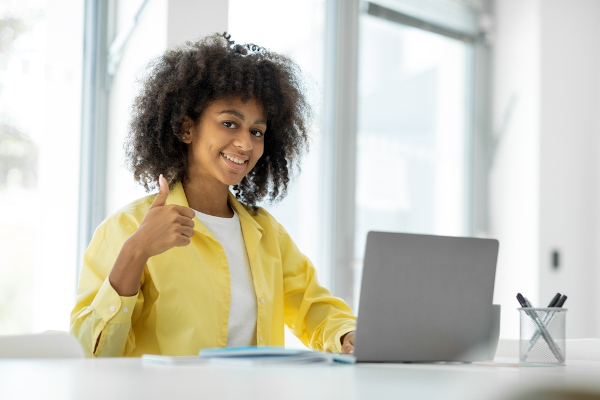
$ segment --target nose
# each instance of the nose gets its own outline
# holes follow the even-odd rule
[[[253,150],[252,135],[249,131],[244,131],[237,135],[236,136],[233,144],[240,149],[246,151]]]

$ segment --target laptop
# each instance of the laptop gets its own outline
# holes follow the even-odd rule
[[[497,240],[465,237],[456,237],[370,231],[367,236],[355,341],[355,355],[358,362],[435,362],[439,361],[460,362],[484,361],[488,358],[488,346],[492,324],[492,306],[496,267],[499,244]]]

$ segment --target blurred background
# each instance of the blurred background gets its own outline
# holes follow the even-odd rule
[[[265,204],[315,264],[321,282],[357,310],[366,233],[371,230],[498,238],[500,246],[494,301],[502,306],[501,338],[518,338],[517,291],[543,307],[557,291],[569,295],[568,338],[600,337],[599,253],[600,223],[600,0],[583,0],[185,0],[2,0],[0,7],[0,335],[68,329],[82,255],[97,225],[116,209],[145,194],[125,168],[123,144],[139,79],[149,61],[171,47],[216,32],[228,31],[236,42],[257,44],[291,56],[307,75],[317,116],[309,152],[287,198],[278,204]]]

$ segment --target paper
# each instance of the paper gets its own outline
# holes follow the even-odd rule
[[[213,348],[201,350],[198,356],[173,356],[144,354],[141,360],[145,363],[150,363],[167,365],[198,364],[248,365],[289,364],[300,364],[319,363],[332,364],[337,363],[352,364],[356,363],[356,359],[353,355],[332,353],[308,350],[287,349],[283,347],[269,346],[263,346],[257,347],[252,346],[246,347]]]

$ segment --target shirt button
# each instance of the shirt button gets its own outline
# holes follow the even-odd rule
[[[112,312],[115,310],[115,307],[111,305],[109,308],[109,311]]]
[[[265,301],[264,298],[261,298],[260,300],[261,304],[264,304]]]
[[[263,339],[262,336],[259,336],[259,340],[261,343]]]
[[[124,307],[123,310],[124,313],[127,313],[129,311],[128,307]]]

